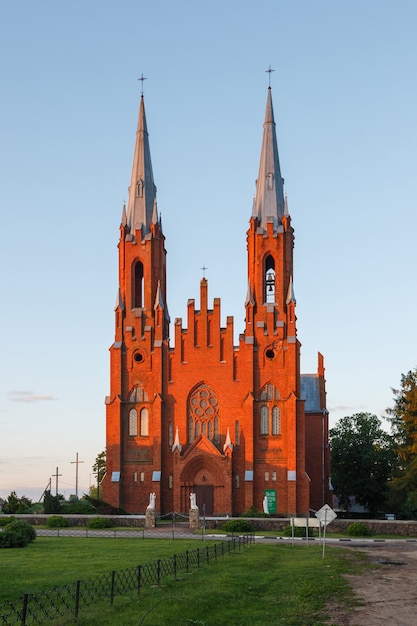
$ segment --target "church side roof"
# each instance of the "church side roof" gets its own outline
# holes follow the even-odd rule
[[[256,192],[253,211],[253,217],[257,217],[260,228],[266,228],[266,223],[272,220],[274,224],[274,230],[277,229],[281,222],[281,218],[286,211],[283,190],[283,180],[281,175],[279,159],[271,91],[269,86],[268,92],[265,116],[262,146],[258,178],[256,182]]]
[[[322,412],[323,407],[320,406],[320,399],[319,376],[316,374],[302,374],[300,378],[300,387],[301,391],[300,393],[301,399],[305,400],[305,412],[308,413]]]

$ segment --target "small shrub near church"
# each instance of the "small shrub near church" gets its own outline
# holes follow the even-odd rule
[[[94,506],[88,501],[84,499],[76,500],[64,503],[61,507],[61,512],[65,514],[72,514],[76,515],[93,514],[97,512]]]
[[[0,548],[9,548],[24,547],[36,539],[36,531],[31,525],[23,521],[13,521],[6,525],[0,535]]]
[[[89,520],[87,526],[91,529],[104,529],[113,527],[113,522],[106,518],[96,517]]]
[[[48,519],[46,525],[49,528],[54,529],[68,527],[69,523],[67,519],[61,516],[54,515],[49,518]]]
[[[238,520],[232,520],[228,521],[223,524],[221,529],[229,533],[248,533],[253,532],[253,528],[251,523],[246,520],[240,519]]]
[[[16,520],[15,519],[13,516],[0,516],[0,527],[3,527],[12,522]]]
[[[270,517],[270,515],[265,513],[266,512],[258,511],[252,504],[251,507],[245,512],[240,515],[241,517],[260,518]]]
[[[304,527],[298,526],[294,526],[294,537],[305,537],[307,533],[306,532],[306,528]],[[292,537],[292,527],[293,526],[289,525],[285,527],[283,531],[283,535],[287,537]],[[314,532],[313,528],[308,527],[308,534],[309,538],[314,536]]]
[[[347,529],[347,534],[350,536],[358,537],[362,537],[371,536],[372,533],[370,529],[367,525],[362,522],[354,522],[349,525]]]

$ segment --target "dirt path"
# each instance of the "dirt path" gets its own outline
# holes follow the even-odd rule
[[[391,544],[377,543],[366,545],[354,546],[350,549],[359,550],[366,553],[370,563],[378,563],[379,567],[370,570],[364,576],[348,576],[347,578],[360,605],[349,609],[331,606],[329,612],[331,617],[329,624],[336,626],[415,626],[417,622],[417,543],[400,542]]]

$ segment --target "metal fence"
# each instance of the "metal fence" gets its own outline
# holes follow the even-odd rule
[[[22,599],[14,602],[7,602],[0,605],[0,622],[1,626],[32,625],[55,623],[58,618],[73,618],[76,622],[81,609],[107,599],[112,606],[115,597],[134,591],[139,595],[141,588],[160,584],[161,579],[183,572],[187,573],[193,568],[198,568],[226,555],[240,553],[241,547],[254,542],[254,535],[245,535],[231,538],[220,543],[209,544],[169,557],[131,568],[113,571],[107,574],[84,580],[79,580],[72,584],[55,587],[33,594],[24,594]]]

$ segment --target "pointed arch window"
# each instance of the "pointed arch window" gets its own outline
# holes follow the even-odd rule
[[[269,303],[275,303],[275,262],[272,256],[268,255],[265,262],[264,288],[264,302]]]
[[[260,395],[260,399],[263,400],[269,401],[279,399],[279,393],[277,388],[271,383],[267,383],[262,389]]]
[[[173,422],[171,420],[168,425],[168,444],[171,448],[172,447],[174,440],[173,426]]]
[[[129,436],[137,436],[138,432],[138,424],[137,413],[136,409],[132,408],[129,412]]]
[[[149,424],[148,409],[146,408],[142,408],[140,412],[140,436],[148,436],[149,434]]]
[[[267,176],[267,186],[268,190],[273,190],[274,186],[274,177],[273,173],[268,173]]]
[[[269,414],[268,407],[264,405],[262,407],[261,405],[260,416],[260,434],[263,435],[268,435],[269,433]]]
[[[239,420],[236,420],[235,423],[235,445],[238,446],[240,445],[240,427]]]
[[[278,406],[274,406],[272,410],[272,435],[279,435],[281,431],[280,410]]]
[[[133,297],[132,308],[142,308],[144,305],[144,268],[142,263],[138,260],[134,265],[133,276]]]
[[[135,403],[148,401],[148,397],[146,392],[144,388],[139,385],[136,385],[131,391],[129,395],[129,402]]]

